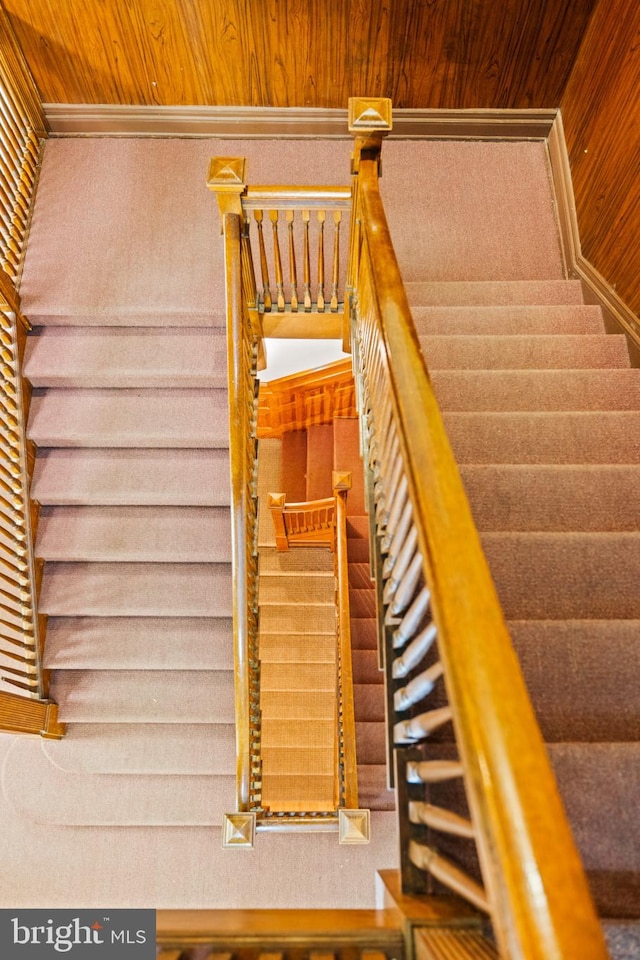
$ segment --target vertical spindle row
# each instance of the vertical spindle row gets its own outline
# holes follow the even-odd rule
[[[386,677],[389,752],[396,754],[398,802],[405,825],[401,831],[404,845],[401,851],[402,875],[407,890],[424,891],[427,887],[424,871],[486,912],[488,905],[485,891],[475,878],[437,852],[427,839],[439,833],[475,842],[477,832],[469,818],[444,806],[425,801],[426,784],[460,781],[462,769],[457,759],[439,765],[436,761],[407,762],[407,756],[453,720],[451,707],[443,699],[443,666],[437,654],[437,627],[432,615],[430,589],[425,577],[426,566],[420,549],[403,450],[402,429],[394,403],[387,358],[371,289],[370,265],[361,250],[362,258],[356,265],[358,279],[356,364],[360,410],[365,419],[365,456],[372,478],[371,505],[375,513],[375,559],[382,583],[378,596],[383,610],[379,622]]]
[[[24,696],[39,698],[43,694],[38,662],[37,618],[35,608],[28,487],[23,430],[21,424],[21,386],[18,365],[18,322],[14,313],[2,310],[0,316],[0,477],[0,689],[10,688]]]
[[[261,290],[258,305],[265,312],[339,312],[343,306],[345,283],[340,256],[340,239],[343,209],[349,209],[350,204],[341,187],[336,189],[336,208],[326,201],[326,188],[321,188],[322,205],[314,202],[312,187],[305,196],[304,201],[309,200],[309,206],[304,206],[294,195],[287,204],[286,190],[278,196],[278,206],[261,205],[267,198],[260,196],[258,187],[258,196],[252,200],[250,192],[242,199],[247,231],[251,219],[256,225],[255,254],[260,263]],[[270,238],[265,235],[265,220],[271,223]],[[286,241],[281,228],[282,222],[286,227]],[[331,232],[324,226],[328,223],[332,226]]]

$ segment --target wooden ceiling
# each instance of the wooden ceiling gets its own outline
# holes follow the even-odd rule
[[[345,108],[349,95],[390,96],[397,108],[517,108],[558,106],[596,0],[93,0],[3,0],[44,102],[61,103],[302,107]]]

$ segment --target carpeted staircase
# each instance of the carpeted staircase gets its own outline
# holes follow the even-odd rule
[[[281,492],[283,445],[281,439],[264,439],[259,442],[258,465],[259,565],[259,631],[262,786],[261,803],[270,812],[313,812],[333,810],[336,802],[336,637],[335,584],[332,553],[326,548],[297,547],[285,552],[277,552],[272,518],[266,505],[269,493]]]
[[[371,846],[355,851],[339,847],[335,833],[258,836],[254,851],[224,851],[220,845],[222,813],[235,810],[235,744],[230,546],[228,427],[223,271],[217,211],[204,183],[210,155],[245,152],[256,175],[276,181],[285,156],[292,181],[342,182],[349,149],[339,158],[334,144],[319,144],[313,160],[306,145],[107,140],[48,141],[38,192],[22,288],[23,308],[35,327],[26,349],[25,372],[34,385],[28,432],[38,447],[32,494],[42,505],[36,552],[46,560],[39,607],[48,617],[46,664],[52,672],[51,691],[69,731],[62,742],[0,736],[1,805],[3,824],[0,902],[6,906],[241,907],[343,906],[373,906],[375,868],[395,865],[394,818],[381,812],[373,820]]]
[[[640,823],[636,798],[640,783],[640,736],[635,648],[640,638],[640,511],[636,492],[640,481],[640,370],[631,369],[625,336],[606,334],[600,307],[583,305],[579,282],[413,283],[408,284],[418,334],[503,605],[598,906],[604,916],[621,918],[639,916]]]
[[[376,627],[375,589],[370,577],[369,554],[369,519],[366,513],[363,467],[359,445],[358,419],[335,417],[331,423],[311,425],[307,430],[285,433],[283,438],[281,485],[289,500],[299,499],[308,500],[332,496],[332,471],[349,471],[352,475],[352,487],[347,496],[347,521],[352,651],[359,800],[360,807],[376,810],[394,810],[394,794],[387,787],[383,675],[378,666]]]

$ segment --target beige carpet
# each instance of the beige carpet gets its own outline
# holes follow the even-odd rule
[[[219,535],[204,555],[196,533],[190,550],[166,553],[174,512],[161,521],[163,509],[213,509],[226,506],[226,394],[221,384],[222,258],[215,204],[203,185],[210,155],[248,155],[250,182],[348,183],[350,143],[72,139],[47,142],[22,285],[23,307],[36,329],[26,358],[37,381],[29,428],[39,447],[35,481],[45,512],[42,550],[53,551],[45,569],[42,602],[58,641],[52,650],[53,688],[71,728],[67,743],[26,746],[9,740],[3,778],[0,903],[10,905],[289,906],[373,906],[375,869],[396,864],[394,815],[374,814],[371,846],[339,849],[333,835],[260,837],[254,852],[221,852],[216,818],[227,800],[233,680],[228,652],[203,664],[203,636],[220,646],[219,619],[228,630],[232,582]],[[474,300],[467,281],[491,280],[488,303],[538,302],[542,282],[550,303],[566,303],[543,144],[450,144],[387,143],[384,180],[394,230],[407,279],[428,281],[433,303]],[[149,539],[134,544],[120,524],[67,510],[99,507],[154,508]],[[202,738],[190,734],[199,726],[216,729],[212,751],[197,759]],[[163,754],[157,743],[166,725],[186,727]],[[116,789],[120,777],[136,779],[139,792],[128,814],[126,801],[134,788]],[[86,759],[93,736],[102,756],[98,770]],[[210,779],[221,805],[205,803]],[[29,780],[43,787],[40,797],[23,791]],[[69,658],[69,638],[80,648],[77,662]],[[154,815],[146,827],[138,820],[146,809]],[[361,545],[354,544],[358,563],[367,560]],[[182,741],[185,761],[173,767]],[[157,618],[170,621],[155,637]],[[351,528],[353,542],[360,530],[354,517]],[[43,850],[53,869],[42,870]],[[151,634],[147,660],[140,653]],[[141,516],[132,512],[132,531]]]

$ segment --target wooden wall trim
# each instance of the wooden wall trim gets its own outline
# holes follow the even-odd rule
[[[582,281],[586,297],[603,308],[610,330],[622,329],[629,339],[634,357],[640,349],[640,319],[623,300],[609,282],[582,253],[569,157],[564,132],[561,111],[558,111],[548,137],[548,149],[562,248],[567,274]]]
[[[52,136],[211,137],[226,139],[310,138],[349,139],[346,109],[292,108],[141,106],[44,103],[45,114]],[[549,135],[556,113],[555,109],[494,110],[490,109],[458,110],[398,109],[394,111],[392,137],[402,139],[445,138],[480,139],[544,139]]]

